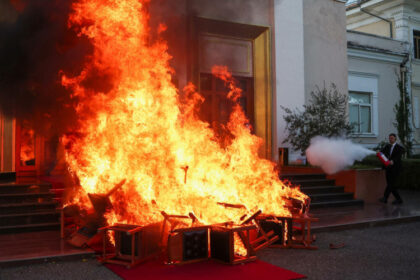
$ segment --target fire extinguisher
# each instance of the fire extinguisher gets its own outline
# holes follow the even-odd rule
[[[382,152],[378,152],[376,155],[385,166],[386,168],[389,164],[390,166],[390,161]]]

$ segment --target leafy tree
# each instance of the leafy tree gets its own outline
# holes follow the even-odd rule
[[[398,134],[399,139],[400,138],[401,142],[405,148],[408,156],[412,155],[411,154],[412,146],[411,136],[412,130],[409,121],[410,114],[409,107],[410,103],[410,99],[405,86],[401,80],[399,76],[398,76],[397,82],[400,93],[400,100],[395,104],[394,109],[396,119],[394,123],[395,129],[396,127]]]
[[[347,136],[351,133],[352,127],[348,122],[347,114],[348,100],[347,96],[339,93],[335,84],[332,83],[329,89],[324,86],[322,90],[317,86],[315,90],[310,93],[309,105],[303,105],[303,112],[298,109],[293,110],[280,106],[286,113],[283,117],[286,122],[286,126],[285,130],[288,132],[288,136],[282,143],[289,142],[295,150],[300,150],[303,156],[305,150],[310,146],[310,141],[313,137],[318,136],[332,137]]]

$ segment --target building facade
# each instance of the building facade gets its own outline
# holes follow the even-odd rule
[[[222,103],[217,82],[210,76],[212,64],[227,65],[240,84],[245,94],[241,103],[253,126],[253,132],[264,140],[264,145],[260,152],[261,156],[274,160],[278,159],[278,149],[286,145],[282,143],[286,136],[282,107],[301,108],[308,100],[309,93],[317,87],[326,84],[335,83],[339,91],[346,95],[348,89],[345,1],[329,0],[315,0],[311,1],[297,0],[217,0],[213,1],[199,0],[180,0],[174,1],[156,0],[150,2],[151,25],[165,22],[168,28],[164,35],[169,45],[169,52],[173,57],[171,64],[174,70],[173,82],[181,90],[191,80],[206,99],[204,118],[210,122],[223,120]],[[62,149],[57,151],[57,139],[38,134],[23,122],[12,116],[1,114],[1,172],[16,172],[23,175],[40,175],[50,171],[53,164],[57,163],[56,157],[62,157]],[[300,154],[291,152],[291,160],[295,160]],[[0,20],[14,20],[0,16]]]
[[[364,105],[371,106],[370,116],[367,112],[359,122],[369,123],[355,135],[356,140],[371,146],[385,139],[388,133],[396,130],[394,125],[395,119],[394,106],[400,99],[396,81],[398,77],[404,81],[411,103],[409,107],[411,115],[409,119],[409,123],[413,131],[412,138],[414,153],[419,153],[420,149],[420,51],[419,47],[420,29],[420,2],[413,0],[371,0],[357,1],[347,1],[347,9],[346,13],[348,34],[349,78],[349,92],[355,96],[371,96],[370,102],[366,103],[361,102],[357,103],[358,108],[368,108]],[[354,90],[358,83],[362,85],[366,82],[372,85],[360,86],[359,90]],[[358,91],[363,93],[358,95]],[[356,120],[355,115],[352,120]]]

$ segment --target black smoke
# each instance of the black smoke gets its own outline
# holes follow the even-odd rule
[[[77,35],[77,31],[68,27],[68,19],[73,1],[69,0],[1,0],[0,19],[0,108],[4,114],[21,119],[29,120],[38,131],[60,134],[66,131],[76,123],[77,117],[74,110],[74,105],[77,100],[70,97],[70,92],[61,85],[61,73],[71,76],[77,76],[81,71],[83,66],[88,60],[93,51],[93,47],[87,38]]]

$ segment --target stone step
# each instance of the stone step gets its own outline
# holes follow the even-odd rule
[[[55,230],[59,229],[59,214],[56,209],[59,204],[55,201],[56,194],[63,195],[59,191],[51,192],[51,184],[37,181],[30,177],[24,181],[20,180],[16,182],[4,182],[0,183],[0,233],[12,233],[27,232],[43,230]]]
[[[20,203],[39,202],[45,202],[52,201],[55,195],[51,192],[41,192],[39,193],[20,193],[4,194],[0,194],[0,204],[13,204]]]
[[[326,179],[326,175],[321,173],[316,173],[314,174],[279,174],[279,178],[282,180],[286,179],[290,181],[299,180],[325,179]]]
[[[0,182],[14,182],[16,179],[16,173],[14,172],[0,172]]]
[[[63,199],[61,198],[54,198],[54,200],[57,204],[58,205],[62,205],[63,203]]]
[[[342,207],[351,206],[360,207],[364,205],[364,201],[359,199],[354,199],[350,200],[337,201],[319,202],[315,202],[310,204],[310,208],[313,209],[329,207]]]
[[[23,193],[38,193],[47,192],[50,190],[51,186],[49,183],[0,183],[0,194],[4,194]]]
[[[337,207],[352,206],[359,207],[363,205],[363,200],[354,199],[354,194],[344,192],[344,186],[335,186],[335,180],[326,179],[326,174],[316,173],[318,174],[281,174],[279,179],[285,179],[287,178],[292,185],[299,185],[302,192],[311,197],[311,204],[310,208],[314,209],[326,207]]]
[[[335,184],[335,180],[325,179],[300,179],[298,180],[293,180],[290,182],[294,185],[298,185],[302,187],[321,186],[334,186]]]
[[[313,186],[309,187],[303,187],[299,189],[304,193],[308,195],[316,194],[335,193],[343,193],[344,191],[344,186]]]
[[[344,201],[353,200],[354,196],[354,194],[352,193],[326,193],[322,194],[314,194],[310,195],[311,201],[311,203],[321,202],[340,201]]]
[[[18,226],[30,224],[36,224],[55,223],[59,221],[60,212],[54,210],[45,211],[30,213],[12,214],[0,215],[0,226]]]
[[[50,189],[50,192],[53,193],[54,197],[54,201],[55,201],[60,205],[62,205],[63,198],[65,190],[66,189],[60,188],[53,188],[55,189]]]
[[[54,193],[56,196],[62,196],[64,193],[65,189],[63,188],[53,188],[55,189],[50,189],[50,192]]]
[[[4,215],[5,214],[19,214],[41,212],[56,209],[57,203],[52,200],[51,201],[43,202],[36,202],[14,203],[6,203],[0,204],[0,213]]]
[[[48,223],[29,224],[21,225],[16,225],[0,226],[0,234],[7,234],[16,233],[27,232],[42,231],[57,230],[61,227],[59,222],[50,222]]]

